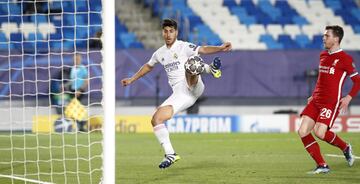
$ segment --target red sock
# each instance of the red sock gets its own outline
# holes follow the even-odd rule
[[[320,152],[320,148],[318,144],[314,138],[311,133],[306,136],[302,138],[301,139],[303,143],[305,148],[307,151],[315,161],[317,164],[318,165],[326,165],[326,163],[323,158]]]
[[[327,131],[325,134],[324,140],[330,144],[339,148],[343,151],[347,148],[347,144],[339,137],[333,132],[331,131]]]

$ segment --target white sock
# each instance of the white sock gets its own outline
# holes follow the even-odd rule
[[[210,72],[211,74],[211,70],[210,65],[209,65],[205,63],[204,64],[204,68],[205,68],[204,72],[209,74]]]
[[[164,124],[160,124],[153,127],[155,135],[157,138],[162,147],[163,147],[165,154],[174,154],[175,152],[170,141],[169,133],[165,125]]]

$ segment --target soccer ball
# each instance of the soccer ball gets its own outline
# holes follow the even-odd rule
[[[74,126],[75,124],[73,120],[65,118],[58,118],[54,123],[54,131],[57,132],[62,132],[60,133],[68,132],[72,132],[77,128],[74,128]]]
[[[187,61],[186,61],[184,65],[186,72],[192,75],[197,75],[201,74],[204,70],[205,69],[204,66],[203,59],[201,57],[197,56],[192,56],[190,57],[189,57]]]

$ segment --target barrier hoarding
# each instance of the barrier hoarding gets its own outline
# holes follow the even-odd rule
[[[223,133],[238,132],[239,126],[238,116],[226,115],[179,115],[181,116],[176,116],[165,123],[170,133]]]
[[[179,115],[169,120],[165,123],[170,133],[238,133],[279,133],[296,132],[300,126],[300,117],[297,115],[240,115],[242,116],[234,115]],[[147,115],[126,115],[128,116],[116,115],[116,131],[123,133],[150,133],[154,131],[151,124],[151,116]],[[45,115],[33,116],[33,121],[32,132],[60,132],[64,131],[69,132],[76,130],[76,125],[70,121],[60,121],[59,116],[54,115],[50,116]],[[360,132],[360,115],[355,116],[340,116],[336,119],[332,128],[333,132]],[[89,130],[100,130],[102,126],[102,117],[92,116],[89,120]]]
[[[352,116],[340,116],[335,119],[334,124],[331,130],[335,132],[360,132],[360,115],[356,115]],[[300,125],[300,117],[296,115],[291,115],[290,118],[289,122],[290,132],[295,132],[299,129]]]
[[[263,133],[284,133],[289,132],[289,116],[287,115],[245,115],[240,117],[241,120],[239,132]]]
[[[144,133],[153,132],[153,129],[151,123],[151,119],[152,117],[147,115],[135,116],[125,116],[117,115],[116,118],[116,130],[117,132],[128,133]]]
[[[75,121],[67,119],[63,119],[56,115],[39,115],[33,117],[32,132],[46,133],[53,132],[72,132],[76,130],[76,125]],[[116,116],[116,131],[124,133],[141,133],[152,132],[151,120],[151,116],[143,115],[145,116]],[[103,119],[99,116],[93,116],[89,118],[87,129],[91,131],[94,130],[101,130]]]

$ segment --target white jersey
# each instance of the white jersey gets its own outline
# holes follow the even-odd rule
[[[187,60],[190,56],[198,55],[198,51],[200,47],[188,42],[185,42],[180,40],[176,40],[173,45],[169,48],[168,49],[165,45],[161,47],[156,51],[154,53],[148,63],[146,63],[153,67],[156,63],[158,63],[162,64],[167,74],[170,86],[174,86],[177,83],[182,80],[185,80],[185,70],[184,65]]]

